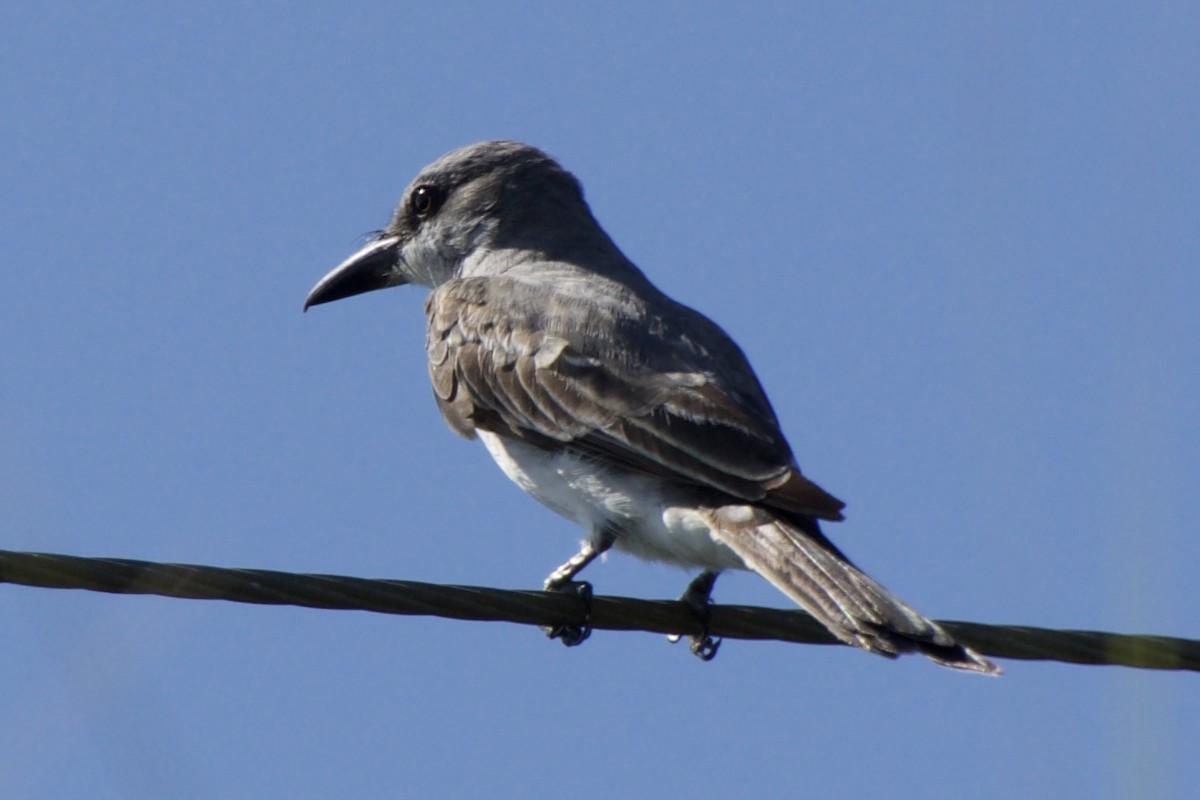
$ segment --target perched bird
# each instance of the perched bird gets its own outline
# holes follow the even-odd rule
[[[548,577],[547,589],[571,589],[575,575],[610,546],[640,557],[703,570],[684,596],[702,616],[717,573],[729,567],[754,570],[799,604],[844,642],[887,657],[916,651],[945,666],[992,674],[1000,670],[860,571],[822,532],[818,521],[841,521],[843,504],[802,474],[763,390],[741,349],[710,319],[666,296],[619,250],[593,217],[577,179],[544,152],[516,141],[489,141],[454,150],[423,169],[408,187],[388,227],[318,282],[305,301],[306,308],[368,291],[411,283],[428,287],[426,348],[435,399],[450,428],[468,438],[479,438],[506,475],[536,499],[587,531],[582,550]],[[585,638],[588,630],[566,624],[551,632],[571,645]],[[693,638],[693,651],[707,659],[719,644],[707,636]]]

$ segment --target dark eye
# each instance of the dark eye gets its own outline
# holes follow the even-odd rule
[[[415,215],[422,218],[430,216],[437,211],[441,201],[440,193],[436,187],[428,185],[422,185],[415,188],[411,195],[411,206]]]

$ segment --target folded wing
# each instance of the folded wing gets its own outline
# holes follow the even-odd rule
[[[761,388],[741,352],[718,327],[701,315],[674,304],[670,314],[660,314],[643,299],[615,292],[579,302],[566,290],[547,295],[545,282],[533,284],[509,278],[467,278],[448,281],[433,292],[427,302],[429,367],[437,402],[450,426],[470,438],[477,428],[548,447],[567,445],[600,460],[670,479],[705,486],[739,501],[758,502],[785,512],[832,520],[841,519],[842,503],[802,476]]]

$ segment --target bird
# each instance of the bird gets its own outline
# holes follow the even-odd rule
[[[764,390],[743,351],[716,322],[661,292],[606,234],[586,202],[580,181],[547,153],[516,141],[485,141],[451,151],[422,169],[405,190],[389,224],[312,287],[303,309],[379,289],[410,284],[428,288],[426,351],[434,399],[450,429],[469,439],[479,439],[506,476],[530,495],[586,532],[580,551],[547,577],[544,588],[576,593],[586,601],[590,585],[574,580],[583,568],[611,548],[645,559],[701,570],[682,597],[703,622],[716,575],[729,568],[755,571],[818,620],[840,641],[889,658],[915,652],[947,667],[993,675],[1001,670],[861,571],[823,532],[820,523],[842,521],[844,504],[802,474]],[[586,623],[556,625],[547,633],[576,645],[590,632]],[[692,651],[707,661],[720,646],[706,633],[692,637]]]

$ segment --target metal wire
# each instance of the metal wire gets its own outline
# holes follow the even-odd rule
[[[578,599],[559,593],[431,584],[417,582],[151,562],[0,550],[0,582],[46,588],[80,589],[123,594],[149,594],[172,597],[441,617],[465,620],[501,621],[544,626],[581,621],[585,610]],[[961,642],[986,655],[1002,658],[1157,669],[1200,671],[1200,641],[1168,637],[946,621],[938,622]],[[823,644],[840,643],[804,611],[716,604],[712,606],[708,632],[717,637]],[[590,623],[594,629],[633,630],[665,634],[702,634],[701,626],[690,608],[682,602],[598,596],[592,598]]]

